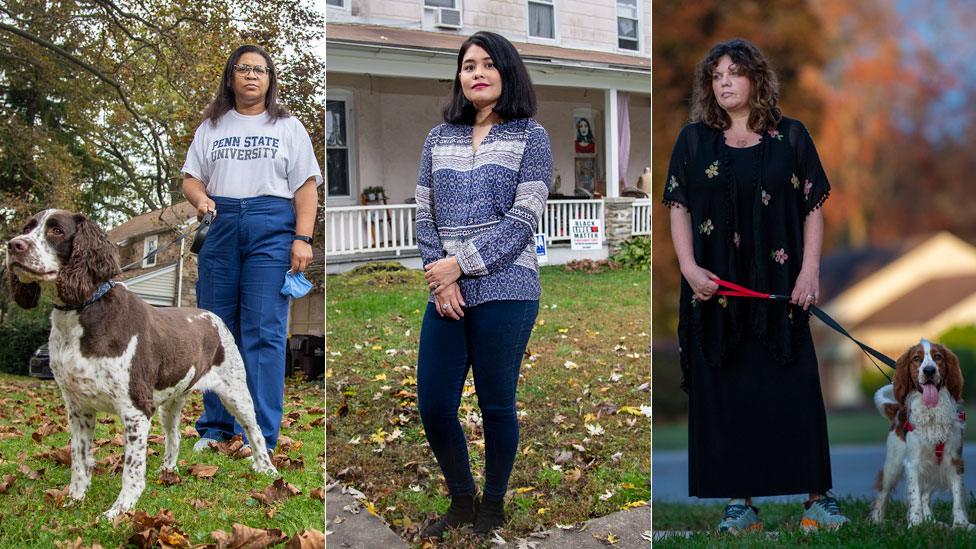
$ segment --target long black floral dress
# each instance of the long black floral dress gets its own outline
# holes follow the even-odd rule
[[[832,487],[826,421],[816,356],[809,330],[809,313],[788,303],[737,297],[717,297],[698,303],[687,281],[682,278],[678,334],[683,388],[689,393],[689,494],[698,497],[751,497],[826,491]],[[672,153],[664,196],[666,206],[682,205],[691,212],[695,262],[722,278],[762,292],[790,295],[801,267],[803,254],[803,224],[807,215],[826,201],[830,187],[809,133],[799,121],[783,118],[775,129],[763,133],[759,145],[739,150],[726,145],[722,131],[697,123],[683,127]]]

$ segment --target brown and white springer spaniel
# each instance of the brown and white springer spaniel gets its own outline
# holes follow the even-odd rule
[[[69,494],[72,501],[82,501],[89,486],[94,463],[92,443],[96,412],[113,412],[122,417],[126,440],[122,488],[115,502],[103,516],[109,520],[133,508],[144,488],[148,436],[152,415],[159,409],[165,436],[164,469],[175,470],[179,449],[181,410],[190,390],[213,390],[244,429],[252,446],[253,466],[258,472],[276,473],[267,453],[264,438],[256,423],[252,399],[247,389],[244,365],[233,338],[222,321],[212,312],[191,308],[154,308],[120,284],[112,285],[109,280],[120,273],[116,250],[103,231],[84,215],[48,209],[31,217],[18,236],[8,242],[6,265],[14,299],[22,308],[35,308],[42,293],[54,302],[49,341],[51,368],[65,401],[71,437],[72,471]]]
[[[930,501],[933,491],[951,489],[953,501],[953,527],[972,528],[965,511],[966,496],[963,485],[964,462],[962,457],[965,414],[961,409],[963,378],[957,357],[946,347],[923,340],[910,348],[898,359],[893,383],[880,388],[874,396],[875,403],[881,413],[891,421],[891,430],[887,439],[885,464],[878,479],[879,494],[872,507],[871,519],[878,524],[883,520],[885,503],[904,473],[908,502],[908,525],[914,526],[932,518]]]

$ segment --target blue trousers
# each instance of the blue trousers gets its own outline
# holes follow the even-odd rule
[[[457,417],[463,386],[469,367],[473,370],[477,399],[482,414],[485,443],[485,483],[483,492],[486,497],[499,500],[504,497],[516,455],[519,433],[515,399],[521,361],[538,312],[538,301],[492,301],[466,309],[464,317],[459,320],[439,316],[433,303],[428,304],[421,330],[418,361],[418,407],[428,441],[445,477],[451,496],[475,495],[476,488],[470,467],[466,438]]]
[[[289,299],[280,293],[286,272],[290,267],[290,254],[295,226],[294,208],[290,200],[277,197],[261,196],[243,199],[215,197],[217,216],[198,255],[197,301],[199,307],[216,313],[227,325],[234,337],[244,361],[249,391],[254,402],[257,422],[270,449],[276,448],[283,411],[285,359]],[[223,406],[216,394],[208,392],[204,394],[204,412],[195,425],[201,437],[224,441],[236,434],[243,434],[240,426]]]

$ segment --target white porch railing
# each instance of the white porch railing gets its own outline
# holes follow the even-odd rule
[[[415,212],[416,204],[404,204],[402,205],[379,205],[326,208],[326,255],[344,255],[380,251],[395,252],[398,256],[402,251],[416,248]]]
[[[415,204],[326,207],[326,256],[334,256],[386,251],[400,255],[403,251],[416,249]],[[581,199],[577,200],[553,200],[548,202],[540,229],[546,236],[549,243],[570,241],[571,219],[599,219],[605,228],[605,212],[603,200]],[[651,199],[637,199],[632,205],[632,235],[651,235]]]
[[[576,219],[599,219],[604,227],[604,204],[602,200],[580,199],[578,200],[553,200],[547,202],[545,215],[543,217],[540,232],[545,234],[548,243],[571,240],[571,220]]]
[[[652,204],[652,199],[648,198],[646,199],[636,199],[632,205],[632,236],[645,235],[650,235],[652,231],[652,216],[651,212]]]

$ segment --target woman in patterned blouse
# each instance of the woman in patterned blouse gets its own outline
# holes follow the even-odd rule
[[[528,73],[512,44],[500,35],[480,31],[466,40],[459,51],[451,100],[444,112],[445,123],[433,128],[425,141],[416,191],[418,243],[431,293],[421,331],[418,364],[418,406],[428,441],[443,472],[452,499],[447,514],[423,530],[422,537],[439,537],[448,529],[471,523],[480,535],[504,524],[503,499],[516,456],[518,432],[515,398],[521,360],[537,315],[540,288],[534,238],[547,198],[553,169],[548,134],[534,119],[536,99]],[[485,444],[485,481],[480,506],[469,462],[466,440],[457,416],[462,391],[469,365],[473,371],[478,401],[482,413]]]

